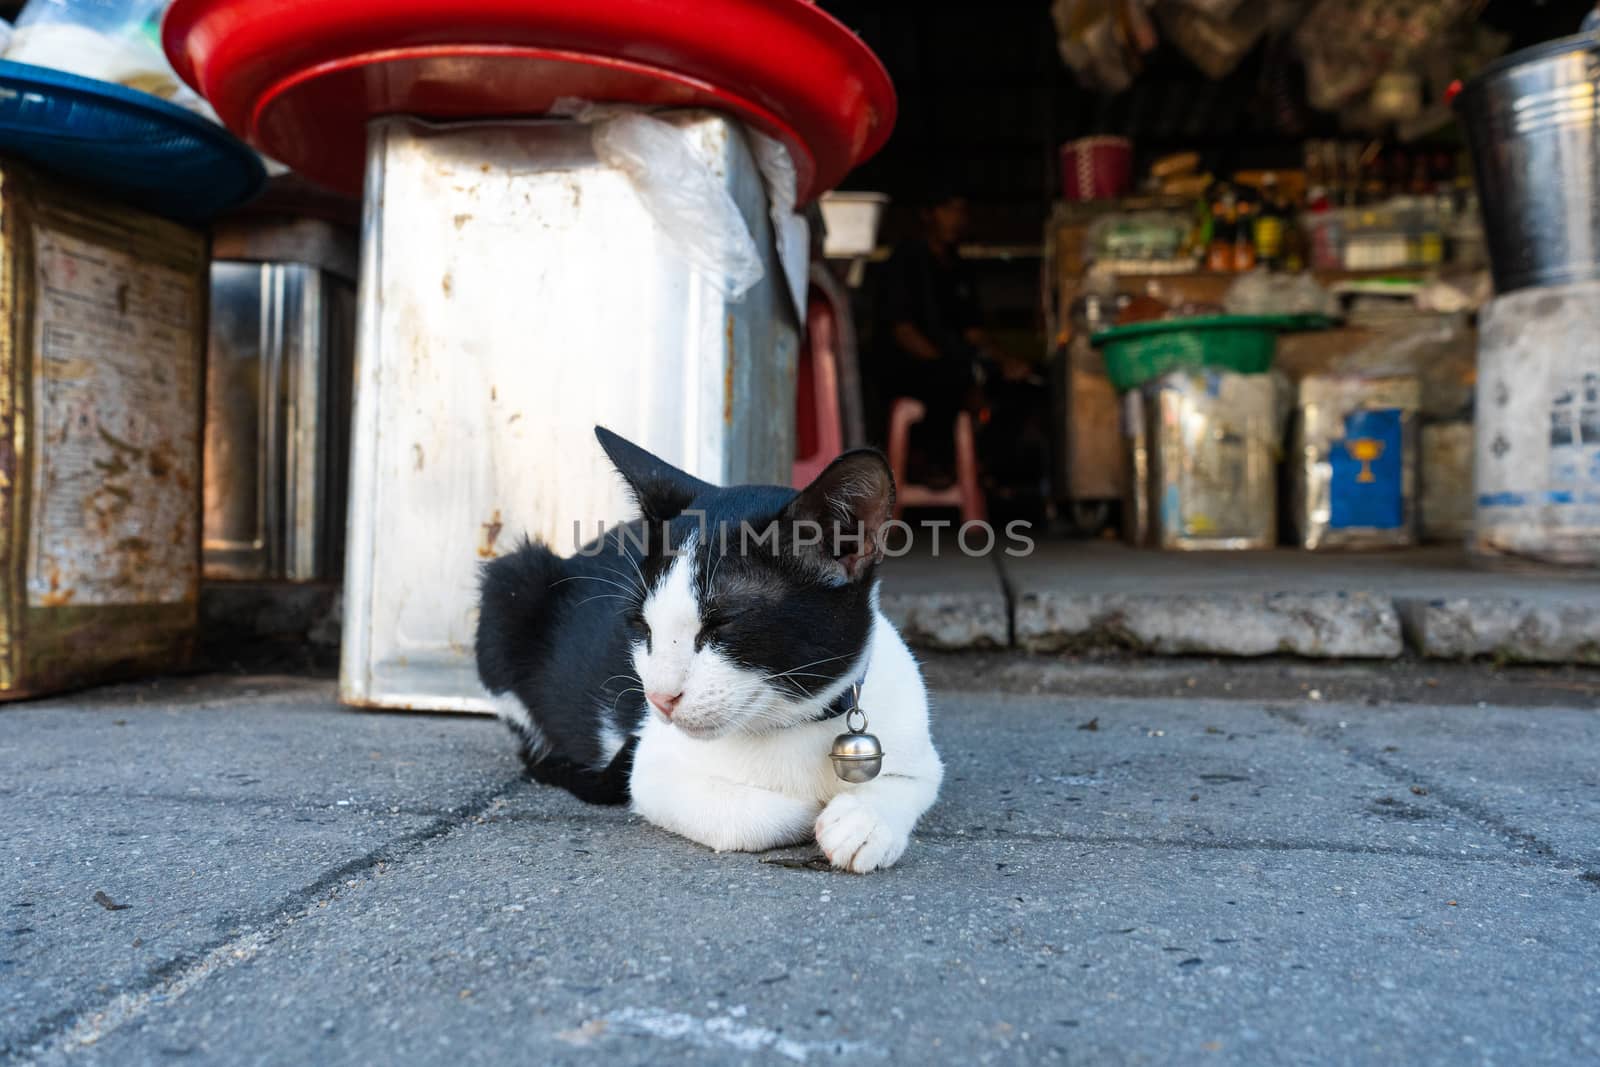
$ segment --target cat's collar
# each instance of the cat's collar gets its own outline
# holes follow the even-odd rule
[[[817,715],[814,721],[824,722],[846,715],[859,706],[859,691],[865,683],[870,657],[869,653],[864,659],[859,673],[853,684],[847,687]]]

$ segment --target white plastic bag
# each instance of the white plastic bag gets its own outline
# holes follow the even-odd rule
[[[45,67],[146,92],[216,121],[216,115],[204,100],[182,83],[168,62],[159,44],[159,23],[169,0],[30,0],[19,14],[14,30],[4,47],[5,59]]]
[[[806,294],[809,283],[810,229],[805,217],[795,212],[798,188],[797,173],[788,149],[777,140],[748,127],[746,131],[756,162],[765,182],[778,257],[797,318],[803,330],[806,319]]]
[[[718,175],[691,150],[681,129],[634,108],[597,105],[575,100],[559,100],[552,110],[590,125],[593,148],[601,161],[625,174],[647,209],[679,254],[732,300],[738,300],[765,276],[760,253],[739,209]]]
[[[1224,295],[1223,306],[1229,315],[1319,315],[1339,319],[1341,312],[1338,298],[1318,283],[1312,273],[1288,274],[1256,270],[1238,276],[1229,286]]]

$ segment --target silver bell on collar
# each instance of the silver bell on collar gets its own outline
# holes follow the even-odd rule
[[[865,712],[857,705],[846,714],[846,733],[838,734],[833,742],[830,757],[837,776],[847,783],[860,784],[873,780],[881,772],[884,754],[878,738],[866,732],[867,720]],[[859,725],[855,725],[855,719],[859,719]],[[859,699],[859,689],[855,695]]]

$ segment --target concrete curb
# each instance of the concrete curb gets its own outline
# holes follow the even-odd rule
[[[1052,652],[1086,648],[1117,647],[1160,654],[1202,654],[1236,656],[1287,654],[1318,658],[1396,658],[1404,652],[1399,614],[1390,598],[1363,593],[1190,594],[1165,595],[1044,593],[1025,593],[1016,601],[1015,632],[1017,646],[1032,652]]]
[[[1003,564],[997,571],[966,560],[921,568],[883,594],[882,608],[911,644],[933,651],[1014,648],[1040,654],[1121,649],[1147,654],[1240,657],[1286,655],[1314,659],[1394,659],[1409,655],[1430,659],[1600,666],[1600,581],[1543,574],[1523,575],[1469,569],[1451,555],[1434,551],[1410,557],[1363,557],[1361,569],[1344,557],[1309,560],[1303,569],[1283,553],[1186,569],[1160,557],[1080,554],[1053,565],[1050,560]]]
[[[1409,647],[1427,658],[1460,659],[1488,657],[1507,662],[1576,664],[1600,666],[1600,596],[1583,601],[1538,602],[1514,598],[1484,597],[1455,597],[1451,598],[1401,598],[1396,601]]]
[[[991,593],[931,593],[885,594],[880,598],[880,608],[911,645],[937,651],[1003,648],[1010,645],[1010,614],[1005,596],[998,591]]]

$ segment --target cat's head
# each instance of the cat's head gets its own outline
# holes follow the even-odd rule
[[[638,585],[625,613],[631,630],[632,660],[653,711],[695,738],[766,732],[814,719],[858,677],[873,624],[877,564],[882,560],[882,527],[893,515],[894,485],[888,465],[879,453],[864,449],[843,454],[802,491],[773,486],[716,487],[694,478],[604,429],[596,429],[600,442],[636,498],[646,524],[641,538],[618,538]]]

